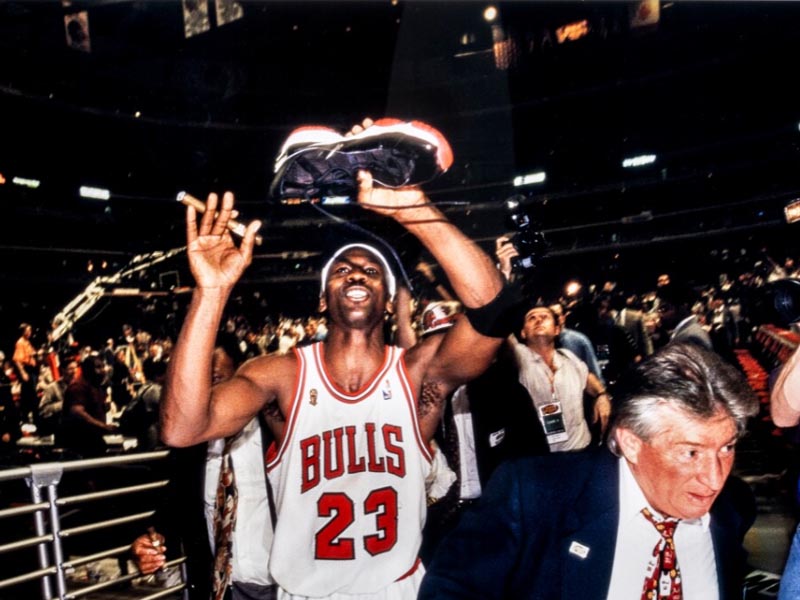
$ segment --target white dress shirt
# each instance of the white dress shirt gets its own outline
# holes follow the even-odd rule
[[[556,369],[554,373],[540,355],[523,344],[517,342],[512,339],[512,347],[519,372],[519,381],[526,389],[531,397],[540,420],[544,426],[551,452],[579,450],[588,446],[591,441],[591,433],[585,420],[583,396],[588,376],[588,366],[569,350],[561,348],[554,353],[553,362]],[[554,405],[559,407],[563,421],[565,432],[561,434],[562,439],[551,436],[543,420],[542,411]]]
[[[267,496],[261,433],[257,418],[253,419],[244,429],[242,433],[232,444],[231,455],[238,495],[236,522],[232,539],[232,580],[267,585],[274,583],[268,572],[269,555],[273,534],[269,504]],[[221,455],[224,448],[224,439],[209,441],[206,462],[205,491],[205,513],[211,547],[214,552],[214,539],[213,528],[217,487],[221,465]]]
[[[467,390],[467,386],[463,385],[456,390],[451,399],[455,424],[459,443],[459,458],[460,500],[475,499],[481,496],[481,486],[476,455],[474,429]]]
[[[616,547],[608,596],[608,600],[641,600],[647,564],[661,535],[649,521],[640,513],[645,506],[656,516],[660,515],[647,501],[624,458],[620,458],[619,478],[620,510]],[[718,600],[719,592],[714,548],[709,528],[710,515],[707,513],[698,519],[680,521],[676,528],[674,538],[678,565],[681,571],[683,600]]]

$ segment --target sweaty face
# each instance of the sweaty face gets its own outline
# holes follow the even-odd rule
[[[688,519],[698,518],[708,512],[721,490],[733,466],[737,433],[735,421],[721,410],[708,419],[695,418],[672,406],[659,406],[659,428],[649,441],[643,440],[629,430],[619,429],[617,439],[637,481],[649,503],[663,515],[677,518]]]
[[[535,307],[526,313],[521,333],[523,340],[530,340],[536,337],[555,338],[558,334],[560,330],[556,322],[550,309],[543,307]]]
[[[383,269],[381,262],[369,252],[360,248],[353,248],[340,256],[332,263],[326,284],[325,296],[320,303],[320,311],[328,310],[332,320],[357,328],[381,322],[388,302]]]

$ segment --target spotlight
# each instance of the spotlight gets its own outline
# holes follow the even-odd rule
[[[582,288],[581,284],[576,281],[571,281],[566,284],[565,289],[565,295],[571,298],[577,296],[580,292]]]

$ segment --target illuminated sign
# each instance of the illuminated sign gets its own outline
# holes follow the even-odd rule
[[[576,22],[570,23],[562,26],[556,29],[556,37],[559,44],[569,41],[575,41],[589,34],[589,24],[588,20],[582,20]]]
[[[787,223],[792,223],[800,221],[800,199],[796,199],[785,206],[784,210],[785,216]]]

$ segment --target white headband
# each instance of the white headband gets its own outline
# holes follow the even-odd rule
[[[354,248],[360,248],[366,250],[377,258],[382,265],[384,272],[384,277],[389,294],[389,299],[393,301],[396,291],[396,280],[392,270],[388,262],[381,252],[369,245],[362,243],[352,243],[339,248],[330,258],[321,271],[321,284],[320,297],[324,296],[329,271],[332,265],[337,258],[347,251]]]

